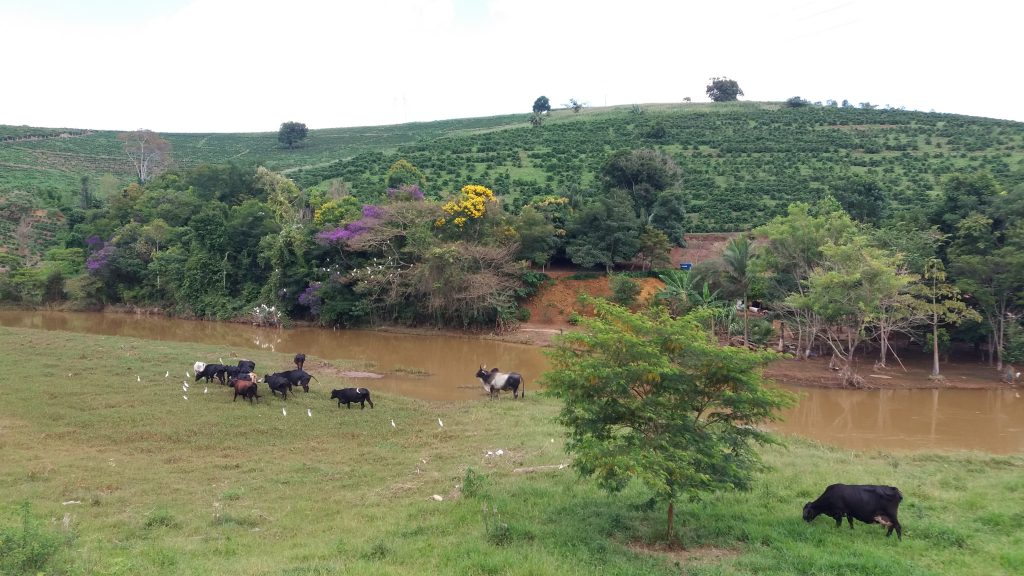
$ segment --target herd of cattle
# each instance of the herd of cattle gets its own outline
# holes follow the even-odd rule
[[[902,527],[898,519],[898,508],[903,496],[897,487],[882,485],[856,485],[832,484],[816,500],[806,503],[803,509],[803,519],[809,523],[821,514],[835,519],[837,529],[845,516],[852,530],[854,519],[870,524],[878,523],[887,528],[886,537],[890,537],[894,530],[901,541]],[[203,377],[209,383],[215,378],[234,389],[234,402],[239,395],[251,402],[259,400],[258,383],[265,383],[275,396],[279,393],[284,400],[293,387],[300,387],[308,393],[310,380],[315,378],[303,369],[305,355],[300,353],[293,358],[297,369],[265,375],[260,380],[255,373],[255,362],[241,359],[236,366],[195,362],[194,369],[196,383]],[[475,375],[491,398],[501,391],[511,391],[514,398],[519,398],[519,387],[523,387],[522,396],[525,397],[525,386],[521,374],[515,372],[505,373],[495,368],[488,370],[482,364]],[[331,390],[331,399],[350,408],[352,403],[359,403],[364,410],[366,402],[374,409],[369,389],[358,387]]]
[[[260,379],[255,372],[255,361],[241,359],[236,366],[214,363],[195,362],[193,368],[196,382],[204,378],[208,384],[216,379],[223,385],[229,386],[234,392],[233,402],[240,396],[252,403],[260,398],[258,385],[263,382],[271,391],[274,396],[280,394],[283,400],[296,387],[301,387],[304,392],[308,392],[311,379],[320,382],[313,376],[304,370],[305,355],[301,353],[294,357],[296,369],[265,375]],[[495,368],[487,371],[485,366],[481,365],[475,376],[482,382],[485,390],[492,398],[501,391],[512,391],[514,399],[519,397],[519,387],[523,385],[523,397],[525,397],[525,386],[521,375],[515,372],[505,373]],[[372,410],[374,406],[367,387],[332,389],[331,400],[338,400],[338,408],[343,404],[350,408],[352,403],[359,403],[362,409],[367,402]]]
[[[193,366],[196,382],[203,378],[208,383],[216,379],[223,385],[229,386],[234,392],[233,402],[240,396],[251,403],[260,399],[259,384],[264,383],[276,397],[279,393],[284,400],[294,387],[300,387],[308,393],[311,380],[318,380],[303,369],[305,355],[300,353],[294,357],[296,369],[265,375],[260,379],[255,372],[255,362],[248,360],[240,360],[236,366],[232,366],[216,363],[207,364],[198,360]],[[339,408],[342,403],[351,407],[351,403],[359,403],[363,408],[367,402],[373,408],[369,390],[365,388],[344,388],[332,390],[331,399],[337,399]]]

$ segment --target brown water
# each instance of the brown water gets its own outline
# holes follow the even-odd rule
[[[523,373],[528,391],[535,391],[537,379],[549,365],[540,348],[466,337],[406,335],[365,330],[336,331],[312,328],[268,329],[245,325],[180,320],[128,314],[0,311],[0,326],[8,326],[222,345],[225,357],[243,356],[246,349],[261,349],[290,354],[301,352],[328,360],[355,361],[355,367],[384,375],[379,379],[349,379],[349,384],[426,400],[468,400],[486,397],[474,373],[481,363]],[[800,395],[800,404],[784,413],[785,420],[770,426],[776,430],[854,449],[903,450],[975,450],[1003,454],[1024,452],[1024,399],[1015,390],[847,390],[787,387]]]

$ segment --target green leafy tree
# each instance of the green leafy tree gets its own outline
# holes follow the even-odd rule
[[[583,476],[593,476],[607,491],[620,491],[635,479],[643,483],[661,501],[667,503],[667,533],[672,538],[675,501],[710,491],[747,488],[760,461],[753,446],[774,441],[758,424],[775,419],[777,410],[793,403],[789,392],[767,387],[758,371],[773,355],[717,346],[692,315],[672,319],[663,307],[636,313],[606,301],[587,298],[597,314],[580,320],[581,331],[566,332],[548,354],[553,367],[543,378],[549,391],[564,402],[559,419],[570,430],[567,450],[575,455],[573,465]]]
[[[908,279],[900,277],[901,263],[899,258],[869,244],[867,236],[855,236],[842,245],[828,244],[822,248],[823,260],[820,266],[812,270],[807,280],[807,291],[802,294],[791,294],[787,301],[791,306],[808,310],[818,317],[825,340],[833,352],[833,361],[840,372],[844,384],[858,386],[864,381],[853,369],[853,358],[858,348],[866,339],[873,322],[881,312],[883,299],[900,289]]]
[[[405,185],[415,185],[420,187],[420,189],[425,191],[427,182],[423,172],[406,159],[403,158],[396,161],[389,167],[386,177],[386,186],[390,189],[398,189]]]
[[[536,99],[534,103],[531,111],[535,114],[545,113],[550,112],[551,108],[550,102],[547,97],[542,95]]]
[[[634,211],[631,198],[623,191],[612,190],[609,194],[586,206],[574,216],[566,248],[566,253],[574,263],[584,267],[602,265],[610,272],[615,263],[631,260],[637,253],[640,247],[640,223]]]
[[[829,244],[843,244],[850,235],[856,233],[857,226],[832,197],[816,204],[794,203],[788,207],[786,215],[777,217],[754,231],[755,236],[765,239],[764,247],[755,263],[758,273],[766,275],[772,309],[782,313],[788,324],[794,328],[797,335],[797,356],[803,358],[808,357],[819,332],[818,316],[811,309],[791,306],[790,294],[806,296],[807,286],[806,281],[814,269],[820,266],[824,259],[823,247]]]
[[[643,271],[647,271],[655,267],[665,267],[671,264],[670,253],[670,243],[666,234],[652,226],[648,225],[644,229],[639,238],[640,247],[637,256],[641,262]]]
[[[658,194],[676,185],[682,177],[682,171],[670,156],[658,150],[648,148],[642,149],[616,152],[609,157],[602,166],[601,174],[608,188],[620,188],[628,191],[632,198],[639,217],[647,221],[654,210]]]
[[[926,263],[922,282],[917,286],[917,294],[922,299],[923,309],[926,315],[926,319],[931,328],[931,336],[933,359],[932,378],[940,378],[940,340],[939,335],[940,325],[945,323],[958,324],[965,320],[981,321],[981,317],[977,312],[967,307],[966,303],[961,299],[959,290],[956,286],[946,282],[946,272],[941,259],[933,258]]]
[[[516,229],[519,240],[519,257],[528,261],[535,265],[545,266],[553,254],[556,243],[555,234],[556,230],[554,225],[549,222],[546,217],[531,204],[523,208],[518,217]]]
[[[709,98],[715,102],[719,102],[736,101],[738,96],[743,96],[744,94],[736,81],[723,77],[717,77],[709,80],[710,83],[706,86],[706,92]]]
[[[289,149],[293,149],[295,145],[305,139],[308,135],[308,127],[303,123],[289,121],[281,124],[278,135],[278,141],[286,145]]]

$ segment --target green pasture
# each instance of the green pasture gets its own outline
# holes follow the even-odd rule
[[[0,373],[4,374],[0,419],[0,574],[296,575],[365,574],[630,574],[1013,575],[1024,573],[1024,458],[969,454],[899,454],[850,452],[795,439],[761,451],[769,469],[756,477],[751,492],[715,494],[676,506],[683,549],[666,547],[664,507],[635,487],[611,497],[565,468],[519,473],[514,469],[567,463],[555,401],[533,393],[523,401],[427,402],[374,393],[375,410],[339,409],[328,398],[331,387],[373,386],[372,381],[341,380],[321,373],[311,392],[283,401],[264,390],[258,406],[233,400],[221,385],[191,384],[185,400],[181,383],[195,359],[235,361],[240,355],[256,360],[260,373],[289,367],[290,355],[204,345],[0,328]],[[816,497],[828,483],[839,482],[897,484],[906,497],[900,510],[904,540],[886,539],[880,525],[835,529],[826,517],[808,525],[799,518],[803,503]],[[334,359],[309,358],[307,368],[325,360],[344,368],[344,349]]]

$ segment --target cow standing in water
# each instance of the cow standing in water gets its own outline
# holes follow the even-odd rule
[[[475,376],[480,379],[483,384],[484,388],[492,398],[501,391],[506,390],[512,390],[514,398],[519,398],[518,389],[521,384],[523,387],[523,396],[525,399],[525,386],[521,374],[514,372],[506,373],[500,372],[498,368],[494,368],[489,371],[487,371],[485,366],[481,365]]]

